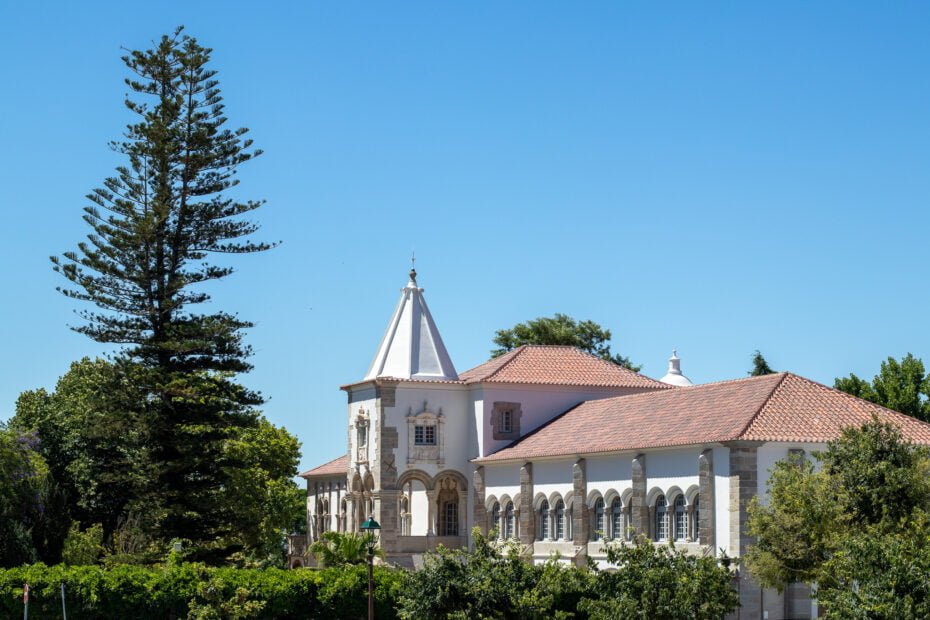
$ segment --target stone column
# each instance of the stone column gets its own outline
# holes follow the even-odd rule
[[[707,546],[710,550],[712,555],[716,555],[716,547],[715,534],[716,528],[715,505],[715,479],[713,463],[713,449],[708,449],[703,451],[699,457],[699,491],[698,495],[700,512],[697,527],[701,545]]]
[[[377,386],[376,390],[377,428],[377,437],[374,436],[374,424],[370,424],[368,432],[369,460],[373,465],[372,470],[375,486],[373,490],[375,499],[374,514],[381,525],[380,538],[380,548],[389,553],[397,549],[399,528],[398,507],[396,455],[398,444],[398,432],[396,427],[386,426],[386,409],[395,407],[395,386]]]
[[[535,539],[536,531],[534,520],[533,499],[534,491],[532,475],[532,464],[528,462],[520,468],[520,476],[521,492],[519,523],[520,533],[520,541],[531,549]]]
[[[649,536],[650,532],[649,524],[650,520],[649,508],[647,502],[646,454],[639,454],[632,460],[632,480],[631,513],[632,525],[636,534]]]
[[[478,466],[475,470],[473,476],[473,484],[474,488],[473,495],[473,527],[478,527],[485,536],[488,532],[488,523],[487,510],[485,504],[485,474],[484,467]]]
[[[728,444],[730,472],[729,483],[729,517],[730,529],[729,554],[734,557],[742,557],[754,541],[747,530],[748,516],[747,510],[752,498],[758,494],[758,471],[757,448],[760,442],[733,442]],[[739,586],[740,616],[746,618],[762,618],[762,591],[744,565],[740,561],[740,582]]]
[[[582,457],[573,466],[573,493],[572,516],[572,527],[573,543],[578,550],[574,559],[574,563],[579,566],[584,566],[587,554],[587,545],[590,535],[589,529],[590,523],[589,513],[586,501],[587,497],[586,462]]]
[[[434,489],[427,491],[428,507],[428,525],[427,536],[437,536],[437,525],[436,523],[437,511],[438,491]]]
[[[380,524],[382,528],[379,537],[380,545],[386,552],[395,551],[398,547],[398,537],[400,529],[400,524],[398,512],[398,491],[393,489],[382,489],[379,493],[375,495],[376,499],[375,513],[380,515]]]
[[[468,530],[466,516],[467,518],[467,501],[468,497],[467,490],[459,488],[458,493],[458,535],[461,539],[462,546],[467,546]]]

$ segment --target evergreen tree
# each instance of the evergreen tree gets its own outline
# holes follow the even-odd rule
[[[761,376],[775,373],[776,371],[771,368],[759,350],[756,350],[752,359],[753,367],[748,373],[749,376]]]
[[[137,379],[148,395],[136,415],[148,434],[156,476],[152,483],[158,499],[152,511],[157,532],[163,537],[211,541],[230,533],[231,521],[215,500],[236,463],[222,445],[238,429],[255,427],[260,396],[233,381],[233,374],[249,371],[249,347],[242,342],[242,330],[252,325],[226,312],[196,313],[195,307],[211,299],[200,285],[226,278],[234,269],[209,262],[209,255],[253,253],[272,246],[247,240],[259,226],[241,217],[260,207],[263,201],[240,201],[230,196],[238,167],[258,155],[244,129],[229,130],[215,71],[208,67],[211,51],[178,29],[170,36],[163,36],[151,50],[132,51],[122,59],[131,73],[125,105],[137,118],[127,128],[124,140],[110,144],[127,162],[90,195],[84,218],[93,231],[77,250],[52,259],[55,269],[72,283],[61,291],[68,296],[97,306],[80,314],[87,322],[73,328],[97,341],[125,345],[122,354],[142,369]]]

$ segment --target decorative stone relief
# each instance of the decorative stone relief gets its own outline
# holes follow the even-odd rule
[[[407,418],[408,439],[407,444],[407,464],[429,463],[444,466],[445,462],[445,435],[444,431],[445,417],[440,407],[437,414],[432,412],[428,409],[428,403],[424,401],[423,408],[420,412],[414,413],[412,408],[408,411]]]
[[[354,433],[356,450],[355,457],[356,462],[360,464],[368,463],[369,457],[369,447],[371,443],[371,434],[369,414],[365,409],[360,407],[357,415],[351,428]]]

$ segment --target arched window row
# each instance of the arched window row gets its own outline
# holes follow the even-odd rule
[[[546,499],[540,500],[536,512],[537,535],[536,539],[540,541],[567,542],[572,541],[572,511],[561,497],[557,496],[552,498],[552,503]]]
[[[592,509],[591,540],[603,540],[607,539],[618,540],[630,540],[632,536],[630,513],[630,507],[623,502],[620,497],[614,497],[608,507],[603,497],[597,496]]]
[[[516,539],[519,537],[518,526],[518,520],[519,512],[512,501],[506,499],[503,505],[496,500],[492,505],[489,513],[490,517],[489,529],[495,531],[499,540]]]
[[[700,543],[700,502],[697,496],[689,503],[684,494],[678,493],[670,503],[665,494],[657,494],[652,501],[651,511],[653,516],[652,531],[653,539],[657,541],[693,542]]]
[[[688,502],[687,495],[673,488],[669,495],[655,489],[648,500],[650,521],[648,525],[648,534],[655,541],[700,542],[700,503],[696,493],[691,493],[692,499]],[[632,540],[634,533],[631,503],[627,494],[622,497],[607,492],[607,501],[599,491],[592,491],[593,501],[589,499],[590,513],[590,541],[613,540]]]

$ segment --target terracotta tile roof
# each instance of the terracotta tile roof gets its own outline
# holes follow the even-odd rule
[[[458,378],[468,384],[483,382],[492,383],[536,384],[667,389],[671,386],[632,371],[570,346],[525,345],[460,374]]]
[[[769,375],[682,388],[584,402],[502,450],[476,461],[483,462],[702,444],[738,440],[809,442],[823,442],[838,437],[843,428],[861,424],[876,416],[899,426],[907,440],[930,444],[930,425],[790,373]]]
[[[348,470],[348,455],[342,455],[336,459],[299,474],[299,476],[305,478],[323,476],[331,476],[341,474],[346,474]]]
[[[844,427],[860,426],[876,415],[882,420],[898,426],[906,439],[918,443],[930,443],[930,425],[907,415],[888,409],[791,373],[785,373],[784,380],[779,384],[761,412],[751,422],[740,438],[748,440],[824,442],[836,438]]]

